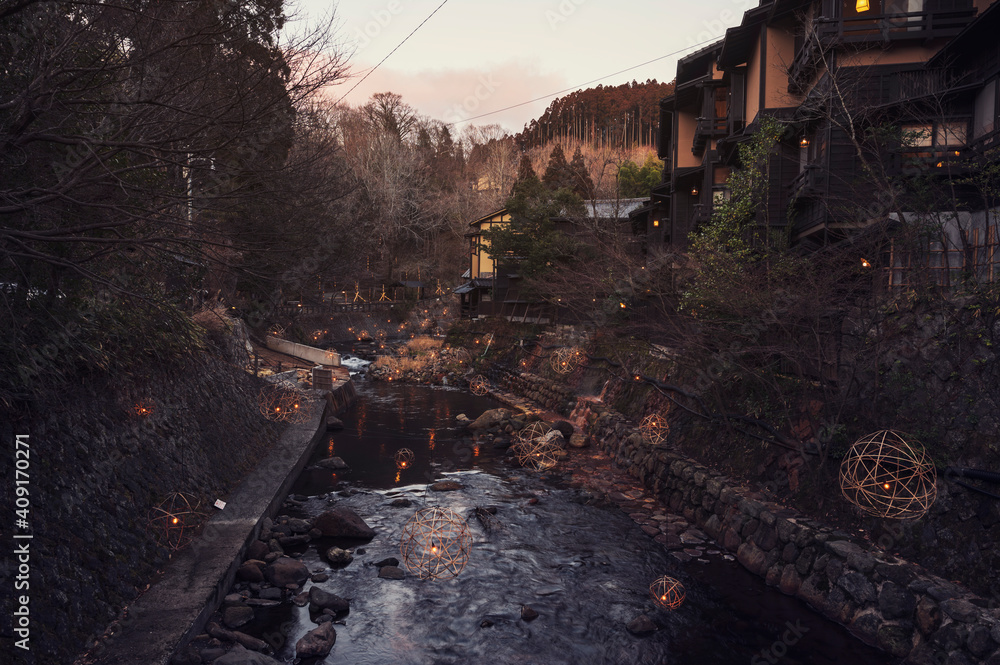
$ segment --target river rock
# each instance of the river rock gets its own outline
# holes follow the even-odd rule
[[[248,649],[255,651],[261,651],[268,647],[268,643],[247,634],[238,631],[226,629],[211,621],[206,628],[206,632],[211,636],[224,642],[237,643]]]
[[[529,606],[525,605],[521,605],[520,614],[522,620],[527,621],[531,621],[535,619],[539,616],[538,612]]]
[[[399,560],[394,557],[390,557],[371,564],[379,568],[387,566],[399,566]]]
[[[657,629],[656,625],[648,616],[643,614],[634,619],[627,625],[627,629],[632,633],[636,635],[646,635],[653,632]]]
[[[252,621],[254,617],[254,613],[252,608],[245,606],[232,606],[225,609],[223,616],[223,622],[226,627],[231,628],[237,628]]]
[[[305,564],[298,560],[287,557],[281,557],[269,564],[265,570],[264,574],[268,582],[277,587],[286,587],[293,584],[301,586],[309,577],[309,571]]]
[[[464,486],[457,482],[452,480],[443,480],[434,483],[429,486],[430,490],[439,492],[452,491],[463,489]]]
[[[291,530],[292,534],[305,534],[309,532],[311,527],[310,523],[306,520],[298,518],[288,518],[286,524]]]
[[[335,594],[326,591],[316,586],[312,586],[309,590],[309,606],[311,612],[318,613],[328,609],[336,613],[345,612],[349,611],[349,601]]]
[[[557,430],[560,431],[564,438],[569,439],[574,434],[575,430],[574,426],[566,420],[558,420],[553,423],[552,427]]]
[[[341,458],[335,456],[318,461],[315,466],[320,468],[338,470],[346,470],[350,468],[349,465]]]
[[[325,554],[326,558],[332,565],[347,565],[353,560],[353,556],[349,550],[345,550],[338,547],[330,547]]]
[[[589,442],[587,438],[584,434],[579,433],[575,433],[569,437],[569,445],[570,447],[579,449],[589,447]]]
[[[255,540],[247,547],[246,560],[263,560],[264,558],[270,551],[266,543],[260,540]]]
[[[226,654],[212,661],[213,665],[281,665],[278,661],[264,654],[257,652],[248,650],[241,645],[237,645],[230,651]]]
[[[266,600],[279,601],[283,599],[283,592],[281,588],[275,587],[269,587],[260,591],[259,598]]]
[[[339,431],[344,429],[344,423],[339,419],[333,416],[329,416],[326,421],[326,427],[328,431]]]
[[[342,507],[334,507],[315,518],[313,526],[321,531],[323,536],[330,537],[343,537],[369,539],[375,537],[375,532],[365,523],[363,519],[350,509]]]
[[[398,498],[393,500],[390,504],[391,507],[408,507],[412,505],[412,500],[405,498]]]
[[[398,580],[404,579],[405,575],[402,569],[396,566],[384,566],[379,569],[378,578]]]
[[[320,657],[324,657],[329,654],[335,643],[336,639],[336,631],[331,623],[324,623],[306,634],[296,643],[296,656],[299,658]]]
[[[264,580],[264,576],[262,568],[266,565],[263,561],[255,560],[248,560],[239,567],[236,574],[237,581],[244,581],[248,582],[259,583]]]
[[[484,429],[488,429],[497,425],[508,416],[510,412],[506,409],[500,408],[488,410],[467,426],[472,430]]]

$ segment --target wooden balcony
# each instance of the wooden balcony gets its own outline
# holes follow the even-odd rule
[[[793,180],[790,186],[791,199],[804,198],[813,198],[821,196],[825,194],[827,186],[827,172],[817,164],[808,164]]]
[[[698,155],[702,154],[710,139],[717,139],[728,135],[729,125],[727,118],[708,118],[698,117],[696,125],[692,147],[693,154]]]
[[[831,47],[840,44],[869,42],[887,44],[894,41],[911,40],[928,40],[954,37],[972,21],[977,13],[971,2],[960,2],[956,5],[968,4],[968,8],[876,15],[853,18],[816,18],[813,23],[813,29],[797,52],[789,69],[789,91],[796,93],[802,93],[822,63],[822,54]]]

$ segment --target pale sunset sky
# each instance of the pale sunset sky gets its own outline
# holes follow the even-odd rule
[[[559,91],[653,79],[666,83],[674,78],[677,60],[705,43],[721,38],[726,28],[739,24],[744,11],[757,5],[757,0],[702,0],[698,2],[675,0],[447,0],[431,18],[371,75],[345,98],[345,104],[362,105],[374,92],[393,91],[425,116],[452,123],[541,97],[539,101],[468,121],[478,125],[497,123],[515,133],[527,122],[540,115]],[[348,54],[353,78],[331,90],[331,98],[339,99],[441,4],[441,0],[293,0],[290,10],[306,21],[314,21],[333,12],[337,23],[336,39]],[[654,62],[595,82],[595,79],[659,58]],[[460,122],[455,129],[462,130],[469,122]]]

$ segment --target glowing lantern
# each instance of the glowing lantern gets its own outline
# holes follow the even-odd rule
[[[407,448],[401,448],[395,453],[394,458],[397,469],[403,470],[411,467],[415,459],[415,455],[413,451]]]
[[[448,579],[458,576],[467,564],[471,547],[471,536],[465,520],[453,510],[430,507],[417,511],[403,527],[400,548],[403,562],[407,569],[421,579]]]
[[[669,433],[669,424],[666,419],[658,414],[653,413],[646,416],[641,422],[639,428],[645,440],[652,445],[658,445],[664,441]]]
[[[574,371],[578,367],[581,362],[583,353],[578,349],[570,347],[571,348],[561,348],[555,351],[550,358],[550,363],[553,370],[561,374],[568,374]]]
[[[511,448],[521,466],[537,470],[546,470],[553,467],[557,464],[561,448],[546,436],[551,429],[548,425],[540,421],[536,421],[521,429],[515,436],[516,441]]]
[[[678,608],[684,601],[686,594],[684,586],[677,580],[668,576],[662,576],[653,582],[649,588],[651,596],[658,606],[668,610],[673,610]]]
[[[192,541],[196,528],[201,521],[203,514],[197,511],[198,505],[196,500],[192,506],[192,500],[184,494],[175,492],[170,494],[159,504],[151,509],[148,518],[147,526],[154,534],[159,545],[175,551],[184,547]]]
[[[269,420],[276,422],[298,423],[304,421],[306,414],[299,407],[298,397],[295,391],[278,387],[274,387],[270,389],[266,388],[261,390],[258,396],[258,402],[260,413]]]
[[[861,438],[849,450],[840,467],[840,483],[843,496],[867,513],[884,518],[901,519],[920,518],[931,508],[937,496],[936,469],[924,449],[913,445],[896,432],[883,430]]]
[[[475,375],[470,381],[469,386],[472,393],[478,396],[485,396],[489,391],[489,384],[485,378],[481,375]]]
[[[146,399],[142,399],[133,405],[133,413],[138,417],[146,417],[151,415],[155,409],[152,400]]]

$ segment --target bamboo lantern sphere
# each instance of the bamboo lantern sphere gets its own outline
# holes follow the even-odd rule
[[[176,492],[170,494],[159,504],[151,509],[148,520],[148,527],[154,534],[159,545],[175,551],[184,547],[190,543],[194,536],[196,528],[203,514],[197,511],[198,505],[196,500],[192,506],[192,501],[185,494]]]
[[[469,385],[472,393],[478,396],[485,396],[489,391],[489,385],[486,379],[481,375],[475,375],[470,381]]]
[[[551,427],[542,421],[534,421],[517,431],[514,436],[516,443],[527,442],[531,442],[538,438],[542,437],[550,431]]]
[[[417,511],[403,527],[400,549],[404,564],[409,571],[422,579],[449,579],[458,576],[467,564],[471,547],[471,536],[465,520],[453,510],[429,507]]]
[[[401,448],[395,453],[394,458],[397,469],[402,470],[406,469],[412,466],[415,459],[415,455],[413,451],[407,448]]]
[[[535,470],[546,470],[555,466],[558,461],[559,446],[550,441],[543,438],[537,438],[532,440],[526,439],[516,442],[512,448],[520,465]]]
[[[922,447],[913,445],[894,431],[882,430],[861,438],[850,449],[840,466],[840,482],[843,496],[867,513],[884,518],[899,519],[920,518],[932,507],[937,495],[935,467]]]
[[[649,588],[651,596],[656,604],[661,607],[668,610],[675,610],[685,601],[686,593],[684,586],[677,580],[668,576],[662,576],[653,582]]]
[[[132,409],[134,416],[142,418],[152,415],[155,407],[153,401],[150,399],[141,399],[134,404]]]
[[[299,395],[295,391],[278,387],[265,388],[260,391],[258,398],[259,410],[267,419],[276,422],[298,423],[303,421],[306,417],[305,412],[300,409],[301,404]]]
[[[568,374],[574,371],[578,367],[582,360],[582,354],[579,349],[572,347],[566,347],[556,350],[550,357],[550,364],[553,370],[560,374]]]
[[[666,419],[658,414],[653,413],[646,416],[640,423],[640,431],[645,440],[652,445],[659,445],[664,441],[669,433],[669,424]]]

